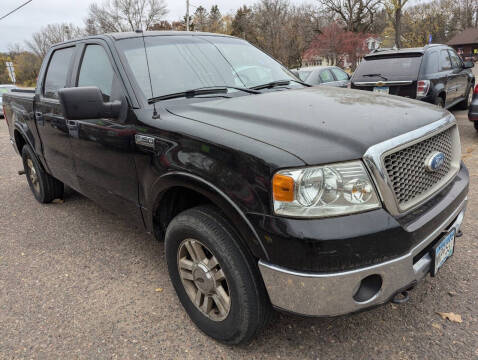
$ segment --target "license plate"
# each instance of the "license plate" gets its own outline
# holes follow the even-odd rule
[[[373,88],[373,92],[379,93],[382,94],[389,94],[389,87],[384,87],[386,86],[381,87],[377,87],[379,86]]]
[[[448,258],[453,255],[454,249],[455,240],[455,236],[456,230],[452,229],[449,233],[442,238],[433,248],[432,252],[434,260],[432,271],[432,276],[435,276],[438,271]]]

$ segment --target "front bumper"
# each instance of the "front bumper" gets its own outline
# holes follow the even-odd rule
[[[429,252],[422,252],[446,232],[454,228],[458,232],[463,221],[467,200],[465,199],[459,205],[436,229],[414,247],[406,254],[395,259],[355,270],[329,273],[308,273],[291,270],[264,262],[259,260],[259,267],[272,304],[277,308],[291,312],[311,316],[334,316],[353,312],[388,302],[396,293],[411,287],[429,273],[432,263],[432,259]],[[372,275],[377,275],[382,279],[381,287],[367,301],[358,301],[354,299],[362,280]]]

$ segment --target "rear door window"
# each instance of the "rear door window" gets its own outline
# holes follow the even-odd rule
[[[329,70],[325,70],[321,71],[319,76],[321,84],[322,83],[332,82],[335,81],[332,74]]]
[[[441,50],[440,53],[440,71],[446,71],[451,69],[452,67],[452,66],[448,51],[446,50]]]
[[[354,81],[370,81],[385,80],[384,77],[388,80],[412,80],[417,78],[423,55],[421,54],[404,54],[408,56],[374,56],[365,58],[360,64],[355,73],[354,77]]]
[[[48,98],[58,99],[58,90],[65,87],[68,81],[68,73],[70,66],[71,61],[74,51],[75,47],[70,47],[68,48],[60,49],[55,51],[52,55],[47,71],[44,84],[43,95]]]

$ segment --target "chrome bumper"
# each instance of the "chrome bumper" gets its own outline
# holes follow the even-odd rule
[[[412,259],[441,234],[450,231],[453,227],[458,232],[463,221],[467,199],[465,199],[457,209],[432,233],[407,254],[401,257],[379,264],[355,270],[335,273],[318,274],[297,272],[260,261],[259,267],[272,304],[277,308],[296,313],[311,316],[334,316],[353,312],[388,302],[398,291],[403,290],[424,278],[430,271],[432,264],[432,258],[428,253],[414,263]],[[371,275],[379,275],[382,280],[381,288],[369,299],[365,301],[356,301],[354,297],[363,279]]]

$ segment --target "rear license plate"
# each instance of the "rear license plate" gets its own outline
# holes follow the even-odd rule
[[[389,94],[389,87],[378,87],[378,86],[373,88],[373,92],[379,93],[382,94]]]
[[[452,229],[449,233],[442,238],[432,249],[432,253],[434,261],[431,275],[435,276],[438,271],[448,258],[453,255],[454,249],[455,240],[455,236],[456,230]]]

